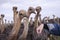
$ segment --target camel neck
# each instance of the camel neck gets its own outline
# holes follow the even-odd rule
[[[31,13],[27,12],[27,17],[29,18]]]
[[[21,26],[21,19],[20,18],[17,18],[16,22],[17,21],[16,25],[15,24],[9,36],[9,39],[8,40],[14,39],[15,40],[17,39],[17,36],[20,28]],[[11,37],[12,36],[12,37]],[[15,36],[15,37],[14,36]],[[14,37],[14,38],[13,38]]]

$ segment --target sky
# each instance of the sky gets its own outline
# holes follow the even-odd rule
[[[8,19],[6,20],[11,21],[13,20],[13,9],[12,11],[13,6],[17,6],[18,7],[18,11],[22,9],[27,10],[29,10],[27,9],[31,6],[35,8],[38,6],[41,6],[42,10],[41,12],[41,16],[42,18],[46,16],[50,16],[51,19],[53,14],[57,16],[58,17],[60,17],[60,0],[0,0],[0,14],[4,14],[5,15],[4,19]],[[36,14],[32,14],[31,17],[34,17],[35,15]]]

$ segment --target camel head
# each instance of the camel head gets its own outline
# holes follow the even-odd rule
[[[26,16],[26,11],[24,10],[20,10],[19,13],[19,18],[21,19],[28,16]]]
[[[14,13],[17,9],[17,7],[15,5],[13,8]]]
[[[4,18],[4,14],[1,14],[1,17]]]
[[[39,13],[40,13],[41,9],[41,7],[39,6],[36,7],[36,12]]]
[[[33,7],[29,7],[28,11],[28,15],[29,17],[31,13],[34,13],[35,15],[35,9]]]

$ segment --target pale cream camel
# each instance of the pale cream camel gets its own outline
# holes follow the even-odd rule
[[[4,25],[4,21],[3,20],[4,16],[5,15],[1,14],[1,32],[2,34],[5,28]]]
[[[25,19],[24,24],[24,30],[22,34],[19,38],[19,40],[26,40],[27,34],[28,34],[29,22],[29,18],[31,14],[31,13],[35,13],[35,9],[33,7],[29,7],[29,8],[26,14],[28,16],[23,19]]]
[[[36,11],[37,13],[35,17],[35,22],[34,26],[35,28],[38,27],[38,20],[39,14],[41,10],[41,7],[39,5],[37,8],[36,6]]]
[[[13,7],[14,17],[14,24],[13,28],[8,37],[8,40],[17,40],[17,36],[20,28],[21,26],[21,21],[23,17],[26,13],[26,11],[24,10],[20,10],[18,15],[17,8],[18,7]]]
[[[15,7],[17,6],[13,7],[13,14],[14,12],[13,16],[15,16],[13,18],[15,23],[17,12],[16,14],[17,10],[17,7]]]

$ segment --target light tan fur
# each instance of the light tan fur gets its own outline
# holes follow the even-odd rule
[[[26,14],[28,18],[25,17],[24,20],[25,18],[24,25],[24,30],[22,34],[19,38],[21,40],[26,40],[27,34],[28,34],[29,22],[29,18],[31,14],[31,13],[35,13],[35,11],[33,7],[29,7],[28,12]]]
[[[5,15],[1,14],[1,21],[0,19],[1,23],[1,32],[2,34],[5,28],[4,25],[4,21],[3,20],[4,16]]]
[[[9,39],[7,40],[17,40],[17,36],[20,28],[21,26],[21,21],[23,17],[24,14],[26,14],[25,10],[20,10],[18,15],[18,13],[14,16],[14,20],[15,20],[17,21],[14,21],[14,26],[11,32],[10,33],[9,38],[8,36]],[[20,15],[21,14],[23,15]],[[19,16],[16,16],[17,15]],[[15,18],[16,18],[17,19],[15,19]],[[16,24],[16,25],[15,26],[15,24]]]

